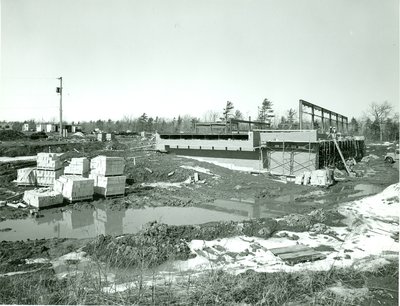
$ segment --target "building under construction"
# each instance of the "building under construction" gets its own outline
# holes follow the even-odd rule
[[[178,155],[200,157],[206,160],[217,161],[251,169],[255,171],[267,171],[273,174],[291,176],[295,176],[304,172],[336,166],[343,163],[348,159],[360,160],[364,155],[364,138],[360,136],[354,136],[348,135],[348,118],[344,116],[300,99],[299,104],[299,129],[293,130],[272,130],[267,123],[232,119],[225,123],[197,123],[195,133],[163,134],[156,134],[156,147],[158,151],[174,153]],[[209,127],[208,132],[200,132],[200,128]]]

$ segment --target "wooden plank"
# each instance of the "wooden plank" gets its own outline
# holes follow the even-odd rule
[[[312,250],[311,248],[305,245],[300,244],[296,244],[296,245],[289,246],[276,248],[270,249],[270,250],[273,254],[277,256],[283,254],[297,252],[299,251]]]
[[[315,253],[312,255],[306,254],[300,255],[296,257],[287,259],[283,259],[287,264],[292,265],[303,262],[310,262],[318,260],[325,259],[326,257],[324,254],[320,253]]]
[[[300,257],[307,256],[316,256],[322,253],[320,253],[312,249],[307,249],[309,250],[303,250],[296,252],[280,254],[279,257],[284,260],[288,260],[293,259]]]

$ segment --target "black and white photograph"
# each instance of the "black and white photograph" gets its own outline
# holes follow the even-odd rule
[[[400,95],[399,0],[0,0],[0,305],[253,305],[300,306],[399,305],[399,99]]]

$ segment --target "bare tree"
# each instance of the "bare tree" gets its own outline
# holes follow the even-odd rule
[[[216,122],[219,117],[219,113],[213,110],[207,110],[203,115],[203,121],[208,122]]]
[[[384,124],[386,120],[394,107],[386,101],[384,102],[379,104],[374,102],[370,104],[368,112],[371,116],[372,115],[376,123],[379,124],[380,141],[381,141],[383,140],[383,136]]]

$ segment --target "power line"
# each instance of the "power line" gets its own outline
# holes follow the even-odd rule
[[[13,77],[5,76],[1,76],[1,79],[58,79],[58,77]]]

